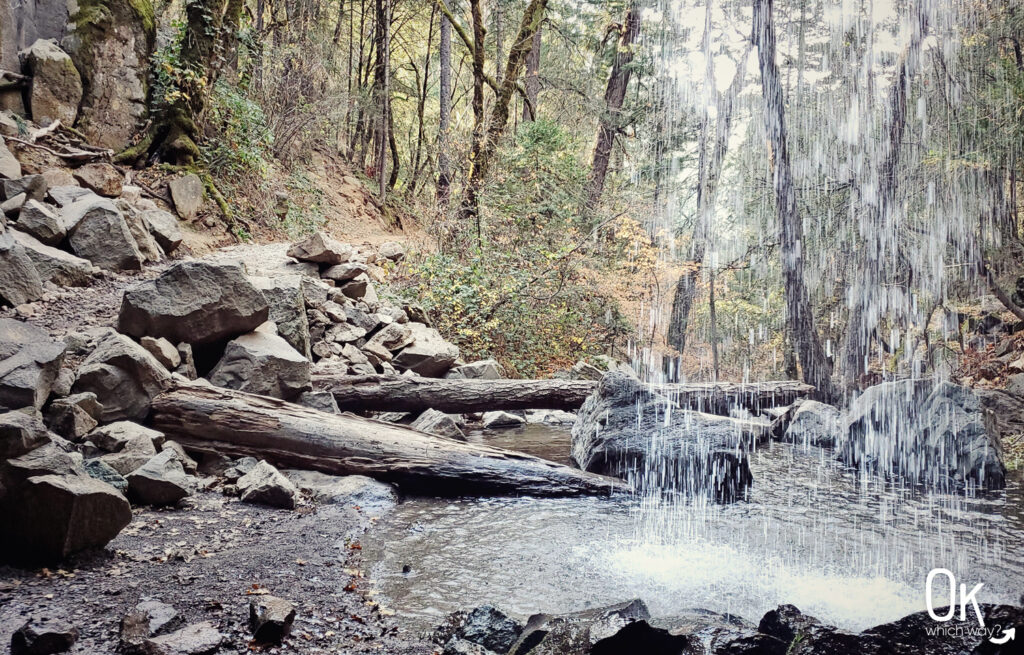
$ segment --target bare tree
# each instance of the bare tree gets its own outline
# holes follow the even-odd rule
[[[446,0],[438,0],[444,9],[440,18],[439,67],[439,121],[436,196],[439,203],[443,209],[447,207],[450,197],[451,171],[449,142],[452,92],[451,85],[451,48],[452,26],[448,16],[448,5]]]

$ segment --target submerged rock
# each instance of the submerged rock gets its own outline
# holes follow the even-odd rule
[[[700,494],[705,493],[720,501],[731,501],[740,498],[753,481],[746,454],[748,447],[768,432],[765,424],[681,409],[666,398],[646,390],[638,379],[620,371],[606,374],[597,389],[582,405],[572,431],[572,461],[583,470],[624,478],[641,487],[657,484],[670,489]]]
[[[1001,445],[991,418],[983,411],[979,397],[971,389],[946,382],[935,384],[927,380],[905,380],[872,386],[852,402],[844,421],[844,441],[838,449],[837,455],[841,461],[858,469],[891,477],[901,477],[909,481],[940,489],[971,487],[998,489],[1004,487],[1006,470],[1003,462]]]

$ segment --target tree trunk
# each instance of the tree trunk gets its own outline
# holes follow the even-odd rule
[[[578,409],[597,388],[598,382],[589,380],[500,380],[415,378],[371,375],[367,376],[314,376],[314,387],[319,390],[330,391],[341,409],[347,411],[383,411],[420,412],[429,409],[452,413],[467,413],[497,410],[552,409],[570,411]],[[651,389],[672,397],[683,407],[696,408],[731,405],[755,408],[789,403],[812,392],[812,388],[801,383],[783,381],[745,384],[722,383],[653,385]]]
[[[772,152],[776,209],[779,221],[780,245],[787,316],[802,369],[802,378],[816,388],[819,396],[828,399],[834,397],[831,377],[831,363],[826,357],[817,332],[808,291],[803,276],[803,228],[796,200],[796,194],[789,157],[785,120],[782,84],[775,59],[776,49],[775,32],[772,15],[772,0],[753,0],[753,38],[757,45],[765,109],[764,114],[766,131]]]
[[[442,211],[446,210],[450,197],[451,174],[450,165],[450,146],[449,139],[452,91],[451,86],[451,48],[452,26],[446,14],[442,12],[441,18],[439,44],[439,113],[438,150],[437,164],[438,172],[436,186],[436,197]],[[447,7],[447,0],[437,0],[442,3]]]
[[[600,119],[596,145],[593,153],[591,169],[587,184],[586,197],[586,209],[591,212],[597,205],[603,192],[612,150],[616,136],[621,128],[621,110],[632,72],[633,44],[639,33],[640,25],[640,12],[637,2],[631,2],[627,9],[616,46],[616,52],[608,80],[605,95],[605,110]]]
[[[522,120],[527,122],[536,120],[538,111],[538,100],[540,88],[539,72],[542,42],[542,28],[538,28],[532,39],[531,48],[526,62],[525,89],[526,100],[523,107]]]
[[[173,389],[154,399],[150,420],[152,425],[188,447],[202,452],[263,458],[282,466],[304,468],[337,475],[365,475],[400,485],[404,492],[434,495],[524,495],[549,496],[604,495],[629,488],[621,481],[567,467],[524,454],[422,433],[413,429],[349,415],[332,415],[272,398],[201,385],[187,385]]]
[[[390,40],[391,0],[376,0],[376,20],[374,86],[375,133],[373,139],[375,159],[375,173],[378,184],[378,195],[381,202],[385,200],[388,188],[387,161],[391,136],[390,123]]]

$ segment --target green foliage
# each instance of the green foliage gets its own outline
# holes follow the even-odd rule
[[[442,254],[427,255],[411,264],[411,283],[405,291],[424,305],[438,329],[461,348],[466,360],[495,356],[506,366],[511,374],[528,377],[544,374],[601,351],[611,340],[609,336],[622,329],[622,320],[613,302],[597,294],[578,277],[563,278],[540,275],[541,266],[525,266],[511,253],[496,250],[464,259]]]
[[[216,137],[207,140],[203,150],[203,157],[210,170],[217,171],[220,176],[253,176],[261,178],[266,174],[272,156],[273,134],[268,126],[262,107],[245,94],[242,89],[220,80],[214,87],[207,109],[206,122],[209,127],[217,131]]]

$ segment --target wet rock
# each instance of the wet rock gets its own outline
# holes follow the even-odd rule
[[[144,641],[140,651],[144,655],[204,655],[214,652],[219,649],[224,640],[224,636],[215,628],[212,622],[202,622],[187,626],[169,634],[148,639]]]
[[[307,359],[311,359],[311,347],[310,330],[305,308],[302,277],[295,275],[274,277],[249,277],[255,287],[261,291],[269,306],[269,319],[275,323],[279,335],[293,348]]]
[[[28,200],[22,208],[17,221],[17,229],[27,233],[46,245],[54,246],[61,242],[67,233],[60,215],[49,206],[35,200]]]
[[[820,621],[814,617],[802,613],[799,609],[792,605],[780,605],[776,609],[768,611],[762,618],[758,627],[759,632],[772,636],[784,642],[788,647],[798,636],[802,639],[820,630],[824,627]]]
[[[454,638],[444,645],[442,655],[497,655],[492,651],[472,642],[462,639]]]
[[[339,414],[340,410],[334,397],[330,392],[304,392],[298,396],[295,402],[310,408],[332,414]]]
[[[320,264],[335,265],[348,261],[353,253],[353,248],[347,244],[343,244],[329,237],[321,232],[317,232],[304,240],[293,244],[287,251],[288,256],[303,261],[312,262]]]
[[[527,423],[539,423],[547,425],[572,425],[576,419],[576,414],[560,410],[528,410],[526,413],[526,419]]]
[[[1000,442],[991,418],[983,411],[979,397],[970,389],[946,382],[937,384],[924,380],[907,380],[874,385],[852,402],[844,419],[843,430],[844,441],[837,450],[838,459],[850,466],[888,476],[898,476],[939,489],[959,488],[965,486],[996,489],[1005,487],[1005,469]]]
[[[175,504],[192,493],[193,482],[185,472],[181,462],[173,451],[166,450],[154,456],[145,464],[127,475],[129,497],[134,501],[141,504],[162,506]]]
[[[91,284],[98,269],[89,261],[58,248],[45,245],[33,237],[18,230],[12,230],[11,233],[16,243],[23,249],[24,253],[35,267],[37,273],[42,282],[50,282],[62,286],[82,287]]]
[[[279,336],[263,329],[259,329],[229,342],[222,357],[210,374],[209,379],[213,385],[290,400],[311,387],[310,362]]]
[[[498,653],[508,653],[525,629],[522,624],[491,605],[483,605],[468,611],[459,611],[452,614],[436,629],[433,638],[435,643],[446,644],[454,640],[463,640]]]
[[[172,179],[168,184],[174,206],[179,216],[186,220],[191,220],[196,217],[203,203],[205,190],[202,181],[197,175],[191,173]]]
[[[109,333],[99,342],[94,351],[83,361],[73,388],[74,392],[93,392],[103,407],[101,422],[105,423],[127,419],[142,420],[148,415],[152,398],[166,389],[170,383],[170,373],[146,350],[124,335]]]
[[[46,475],[31,477],[10,493],[4,514],[12,539],[5,545],[16,560],[55,561],[82,550],[103,546],[116,536],[131,520],[131,509],[126,499],[110,485],[88,476],[73,475]]]
[[[141,212],[141,218],[160,247],[168,254],[173,253],[183,241],[183,237],[178,220],[172,213],[158,209],[152,209]]]
[[[532,655],[611,655],[616,653],[633,652],[655,655],[677,655],[691,642],[688,637],[670,634],[668,630],[652,627],[648,622],[650,618],[649,612],[642,601],[634,600],[612,606],[557,616],[542,614],[531,616],[521,634],[506,652],[521,655],[528,653]]]
[[[356,475],[344,476],[334,476],[314,471],[288,470],[282,471],[294,485],[319,503],[348,506],[357,506],[366,511],[381,512],[392,508],[398,501],[398,494],[393,486],[365,476]]]
[[[925,612],[914,613],[895,621],[874,627],[852,636],[838,631],[822,633],[794,650],[797,655],[856,654],[876,652],[885,655],[917,655],[924,652],[930,655],[959,655],[966,653],[993,655],[1007,655],[1020,652],[1020,628],[1024,620],[1024,608],[1005,605],[979,604],[982,620],[989,631],[979,634],[978,622],[972,606],[968,605],[965,620],[961,620],[958,611],[949,622],[938,624]],[[989,639],[1004,637],[1003,630],[1017,627],[1016,637],[1000,647],[992,643]],[[945,608],[936,608],[938,615],[946,614]],[[936,631],[936,625],[941,625],[944,630]]]
[[[649,482],[635,475],[652,466],[664,471],[663,484],[668,488],[690,493],[707,494],[723,503],[740,498],[752,481],[745,450],[768,431],[765,424],[681,409],[666,398],[650,392],[635,378],[625,373],[613,372],[605,375],[595,392],[583,403],[572,431],[572,461],[585,470],[623,478],[640,485]],[[652,454],[650,445],[655,439],[660,447]],[[654,462],[646,461],[652,456],[658,459]]]
[[[22,412],[13,411],[0,414],[0,461],[19,457],[49,442],[51,436],[40,418],[33,414]]]
[[[151,599],[142,601],[131,611],[121,619],[120,628],[120,642],[122,652],[130,654],[140,652],[145,641],[150,638],[161,635],[178,627],[182,623],[181,618],[173,606]]]
[[[181,363],[181,355],[177,348],[169,341],[163,337],[157,338],[145,336],[140,339],[140,345],[156,358],[168,371],[174,371]]]
[[[453,417],[445,413],[432,409],[428,409],[421,414],[417,419],[410,424],[410,427],[416,430],[463,441],[467,438]]]
[[[8,179],[13,179],[21,177],[22,173],[20,164],[7,147],[5,141],[0,136],[0,177]]]
[[[495,359],[486,359],[454,367],[444,376],[449,379],[501,379],[505,377],[504,372],[500,364]]]
[[[526,424],[526,419],[518,415],[503,411],[492,411],[483,413],[482,424],[485,429],[495,429],[502,428],[517,427]]]
[[[206,344],[251,331],[267,320],[269,309],[264,297],[245,276],[241,268],[236,265],[213,264],[197,261],[180,263],[170,267],[156,279],[138,284],[125,291],[118,319],[118,330],[137,337],[147,336],[164,337],[175,343]]]
[[[237,485],[240,492],[242,501],[286,509],[294,509],[297,501],[298,491],[292,482],[266,461],[261,461],[238,480]]]
[[[841,429],[841,419],[839,410],[831,405],[812,400],[804,400],[794,411],[783,436],[783,440],[791,443],[819,447],[834,447]]]
[[[123,186],[123,178],[119,171],[111,164],[102,162],[85,164],[74,171],[74,179],[84,187],[102,196],[113,198],[121,195]]]
[[[284,599],[268,595],[254,597],[250,602],[250,611],[249,622],[255,641],[265,643],[279,643],[290,631],[295,618],[296,612],[293,604]]]
[[[11,640],[11,655],[49,655],[69,651],[79,637],[78,629],[61,613],[55,612],[47,615],[41,615],[33,617],[13,633]]]
[[[76,394],[53,401],[46,413],[46,423],[49,428],[58,434],[70,440],[75,441],[79,440],[96,427],[103,408],[93,393],[86,392]]]
[[[115,469],[101,459],[92,459],[84,461],[83,466],[87,475],[93,478],[106,483],[113,487],[123,494],[127,492],[128,486],[128,481]]]
[[[439,377],[448,371],[459,355],[458,347],[444,340],[437,331],[424,325],[410,322],[408,326],[412,333],[413,343],[399,352],[395,357],[393,361],[394,366],[401,370],[410,370],[420,375],[428,377]]]
[[[110,200],[93,195],[78,200],[63,209],[62,219],[68,231],[68,243],[75,254],[106,270],[138,270],[142,268],[143,257],[122,214]]]
[[[48,334],[40,328],[12,319],[0,318],[0,410],[9,410],[27,407],[41,408],[48,398],[63,361],[65,347],[63,343],[50,339]]]
[[[13,234],[14,230],[6,229],[2,224],[3,220],[0,216],[0,302],[15,306],[34,301],[42,297],[43,291],[43,282],[36,268],[24,247],[17,243]]]

